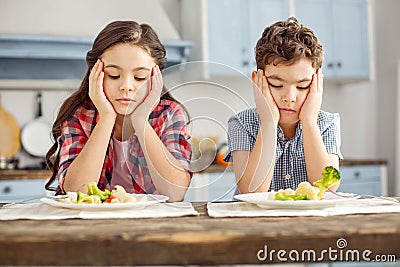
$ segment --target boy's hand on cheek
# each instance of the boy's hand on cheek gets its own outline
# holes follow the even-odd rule
[[[97,61],[93,67],[89,76],[89,96],[101,116],[106,116],[108,115],[116,117],[116,113],[111,103],[107,98],[104,92],[103,83],[104,76],[103,67],[103,63],[101,60],[97,60]]]
[[[279,114],[279,110],[274,99],[273,98],[268,85],[267,79],[265,75],[263,70],[258,70],[257,72],[253,71],[252,75],[253,85],[253,90],[256,107],[258,112],[260,116],[261,121],[269,123],[272,122],[277,126],[279,119],[280,115]]]
[[[313,79],[307,96],[302,106],[299,114],[299,118],[301,122],[306,123],[317,123],[318,114],[320,110],[322,104],[323,84],[323,75],[321,69],[318,69],[316,73],[313,75]]]
[[[144,99],[135,109],[131,115],[132,124],[136,125],[141,124],[147,121],[150,114],[159,103],[162,91],[163,85],[163,81],[160,69],[157,64],[152,70],[152,74],[150,78],[145,86],[147,86],[148,93]]]

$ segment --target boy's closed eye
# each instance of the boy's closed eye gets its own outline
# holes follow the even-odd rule
[[[310,89],[310,85],[308,85],[304,87],[298,86],[297,85],[297,89],[304,90]]]
[[[297,86],[296,88],[300,90],[306,90],[310,88],[311,84],[310,84],[306,86]],[[272,87],[273,88],[283,88],[283,85],[275,85],[269,82],[268,81],[268,85]]]
[[[274,88],[281,88],[284,86],[280,85],[275,85],[270,82],[268,82],[268,85]]]

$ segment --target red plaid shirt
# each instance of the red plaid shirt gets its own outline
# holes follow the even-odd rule
[[[149,123],[158,135],[166,147],[170,152],[180,163],[183,168],[193,175],[190,170],[191,148],[190,144],[188,140],[190,137],[186,130],[186,116],[182,107],[176,102],[169,100],[161,100],[149,117]],[[92,102],[88,101],[85,105],[81,107],[66,121],[62,124],[62,133],[58,140],[60,151],[60,161],[59,165],[58,178],[60,186],[63,190],[64,178],[69,166],[83,148],[86,143],[98,120],[98,113]],[[158,193],[152,181],[143,151],[136,135],[132,135],[129,140],[129,145],[130,155],[127,168],[131,171],[134,193]],[[113,144],[111,136],[101,175],[99,178],[98,187],[103,190],[109,185],[112,178],[113,168]]]

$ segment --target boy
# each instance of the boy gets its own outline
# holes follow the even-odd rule
[[[340,119],[338,114],[332,114],[321,110],[323,86],[323,76],[321,70],[323,58],[323,50],[322,46],[313,32],[292,17],[285,21],[277,22],[265,29],[255,48],[257,71],[252,72],[253,89],[256,108],[245,110],[230,118],[228,122],[228,135],[229,151],[224,161],[233,161],[234,170],[237,182],[237,189],[236,194],[243,193],[262,192],[290,188],[295,190],[300,182],[308,181],[312,184],[321,178],[322,169],[327,166],[339,167],[339,161],[342,157],[340,150]],[[335,191],[339,185],[335,185],[330,189]]]

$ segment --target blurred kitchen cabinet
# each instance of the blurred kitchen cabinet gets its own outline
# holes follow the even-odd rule
[[[355,165],[351,166],[340,166],[341,182],[338,191],[341,192],[353,193],[369,195],[380,196],[387,196],[387,169],[386,165]]]
[[[192,178],[190,186],[185,196],[184,201],[190,202],[209,201],[229,201],[233,200],[233,196],[236,188],[236,182],[235,177],[233,172],[227,171],[225,172],[205,173],[195,173]]]
[[[0,88],[8,89],[12,88],[25,87],[22,79],[27,81],[27,88],[36,89],[43,89],[42,85],[55,88],[63,87],[59,84],[65,84],[66,90],[69,87],[75,88],[80,85],[66,81],[82,80],[87,70],[86,55],[92,48],[93,39],[81,37],[49,36],[29,35],[14,35],[0,34]],[[191,48],[193,45],[191,41],[177,40],[162,42],[166,50],[167,67],[186,62]]]
[[[25,180],[0,180],[0,203],[8,203],[26,201],[30,203],[33,202],[39,202],[40,198],[48,195],[48,191],[45,190],[45,183],[48,181],[45,179],[29,179]]]
[[[237,71],[249,76],[252,70],[256,69],[254,50],[257,41],[261,36],[264,28],[278,20],[283,20],[288,18],[289,14],[289,0],[211,0],[207,2],[208,36],[208,47],[209,61],[218,63],[228,66],[226,67],[220,66],[211,70],[211,75],[228,75],[232,73],[238,75]]]
[[[324,48],[325,54],[323,68],[325,78],[356,79],[368,79],[370,75],[369,64],[369,53],[367,4],[366,0],[295,0],[295,14],[300,22],[315,31]]]

